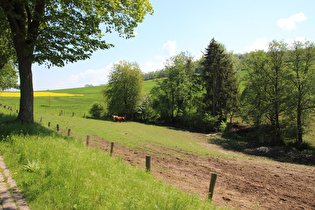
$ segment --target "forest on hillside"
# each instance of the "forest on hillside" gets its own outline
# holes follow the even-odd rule
[[[232,126],[232,122],[241,122],[249,126],[251,138],[257,141],[282,146],[289,142],[297,147],[302,147],[304,134],[314,112],[315,76],[315,51],[313,42],[295,42],[291,45],[276,41],[271,42],[267,52],[260,50],[244,54],[234,54],[226,50],[224,45],[212,39],[206,49],[203,57],[196,61],[188,52],[183,52],[168,59],[163,70],[142,74],[140,68],[137,63],[130,63],[123,61],[115,65],[109,79],[109,83],[103,91],[105,104],[94,104],[90,111],[94,117],[98,117],[116,115],[125,116],[129,119],[153,123],[161,123],[206,132],[220,130],[224,133],[228,133]],[[148,95],[142,92],[143,80],[157,79],[164,78],[156,81],[156,84]]]

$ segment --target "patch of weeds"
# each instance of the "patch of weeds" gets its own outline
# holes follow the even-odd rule
[[[24,165],[24,170],[28,172],[35,172],[39,170],[40,168],[38,162],[39,161],[31,160],[33,161],[28,160],[28,164]]]

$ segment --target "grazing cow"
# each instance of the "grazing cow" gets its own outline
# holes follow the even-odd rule
[[[126,121],[126,116],[121,117],[114,115],[113,114],[113,118],[115,122],[121,122]]]

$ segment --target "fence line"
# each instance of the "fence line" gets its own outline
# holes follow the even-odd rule
[[[216,183],[217,178],[217,174],[213,174],[215,173],[211,174],[210,186],[209,187],[208,198],[211,202],[213,197],[214,192],[214,188]],[[151,172],[151,157],[150,155],[146,155],[145,160],[145,171],[147,172]],[[110,151],[110,156],[114,155],[113,154],[114,146],[114,142],[111,142]],[[87,135],[86,141],[86,145],[88,148],[90,141],[90,135]],[[69,127],[68,131],[68,135],[69,137],[71,133],[71,129]],[[57,124],[57,131],[61,130],[60,129],[59,124]],[[49,121],[48,124],[49,129],[51,124]],[[40,120],[42,123],[42,116]]]

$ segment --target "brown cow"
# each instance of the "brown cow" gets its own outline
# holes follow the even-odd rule
[[[115,122],[121,122],[126,121],[126,116],[121,117],[114,115],[113,114],[113,118]]]

